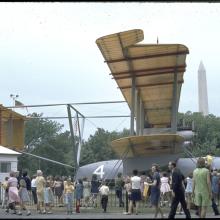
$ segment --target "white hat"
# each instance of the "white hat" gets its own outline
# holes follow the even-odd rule
[[[37,176],[42,175],[42,171],[41,170],[37,170],[37,175],[39,175]]]

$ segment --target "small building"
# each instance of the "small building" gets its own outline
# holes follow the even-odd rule
[[[12,110],[7,108],[0,104],[0,145],[9,148],[13,150],[23,150],[24,146],[25,127],[25,123],[26,117]]]
[[[9,176],[10,171],[17,171],[17,162],[18,162],[17,158],[21,153],[15,151],[8,148],[4,147],[0,145],[0,182],[3,182],[6,176]]]

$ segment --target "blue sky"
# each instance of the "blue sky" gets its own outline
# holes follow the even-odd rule
[[[206,70],[209,104],[209,112],[220,117],[220,104],[218,95],[220,91],[219,83],[220,79],[220,64],[219,60],[220,54],[220,33],[219,29],[220,19],[220,3],[140,3],[136,2],[130,3],[39,3],[6,3],[0,2],[0,66],[1,82],[0,103],[7,107],[13,105],[9,94],[19,94],[19,100],[27,105],[61,103],[86,102],[116,100],[124,100],[116,84],[109,74],[110,72],[95,42],[101,36],[132,29],[143,29],[145,37],[143,43],[156,43],[157,35],[160,43],[178,43],[186,45],[190,52],[186,60],[187,67],[184,77],[179,108],[179,112],[198,111],[198,96],[197,73],[200,61],[202,60]],[[129,115],[129,108],[124,104],[115,104],[113,105],[91,106],[75,106],[85,115]],[[109,130],[122,129],[129,126],[129,119],[119,118],[121,119],[90,119],[96,126]],[[29,113],[36,111],[43,112],[45,116],[67,116],[66,107],[49,108],[28,108]],[[95,126],[88,122],[85,126],[86,137],[94,132]],[[65,128],[69,129],[67,119],[59,122],[65,124]],[[23,115],[28,113],[24,110],[19,110]]]

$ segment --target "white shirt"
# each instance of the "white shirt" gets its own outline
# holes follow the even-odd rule
[[[131,177],[132,190],[133,189],[140,189],[141,187],[141,178],[137,176],[135,176]]]
[[[103,195],[108,195],[109,191],[109,187],[105,185],[104,185],[102,186],[101,186],[99,190],[102,196]]]
[[[34,179],[32,179],[31,183],[31,187],[36,187],[36,178]]]

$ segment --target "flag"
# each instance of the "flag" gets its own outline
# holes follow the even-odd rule
[[[15,106],[24,106],[24,104],[22,102],[15,100]]]
[[[23,107],[24,105],[22,102],[15,100],[15,106],[18,106]],[[28,114],[28,110],[26,106],[26,110]]]

